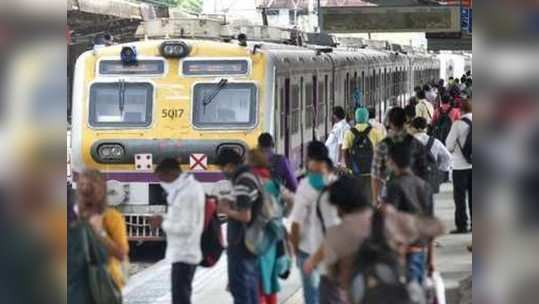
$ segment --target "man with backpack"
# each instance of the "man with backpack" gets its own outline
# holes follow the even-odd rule
[[[368,123],[369,117],[369,113],[367,109],[363,108],[356,109],[355,117],[357,125],[346,133],[342,148],[347,166],[351,171],[353,175],[358,177],[359,186],[368,199],[372,201],[371,184],[371,174],[370,170],[372,166],[372,162],[374,153],[374,147],[384,138],[379,129],[375,128]]]
[[[389,152],[389,147],[393,144],[399,142],[404,142],[410,146],[412,153],[412,169],[414,174],[424,179],[428,179],[426,157],[426,150],[423,144],[405,130],[406,116],[405,111],[401,108],[394,108],[388,113],[390,130],[388,132],[388,136],[376,145],[373,157],[371,173],[372,194],[375,205],[380,203],[380,194],[384,185],[388,179],[391,173],[388,166]]]
[[[460,118],[460,110],[457,108],[451,106],[451,97],[448,95],[443,95],[441,98],[441,102],[439,107],[435,110],[432,121],[432,135],[434,136],[444,144],[453,123]]]
[[[228,283],[235,304],[258,304],[258,256],[248,249],[245,241],[247,230],[257,218],[264,203],[264,195],[261,183],[248,166],[244,165],[242,156],[236,151],[230,148],[226,148],[221,150],[216,159],[216,164],[231,182],[233,187],[231,193],[223,194],[219,202],[219,212],[227,216],[227,235]]]
[[[289,191],[295,192],[297,187],[297,180],[292,170],[288,159],[284,156],[280,154],[275,153],[274,148],[274,140],[270,133],[262,133],[258,138],[258,148],[265,154],[268,161],[270,165],[270,170],[273,178],[286,187]]]
[[[468,206],[470,214],[470,225],[472,214],[472,105],[469,99],[463,103],[463,114],[461,118],[453,124],[446,140],[446,145],[448,149],[452,154],[453,164],[453,191],[456,210],[455,211],[455,219],[456,229],[450,232],[458,234],[470,232],[468,225],[468,220],[466,198],[468,195]]]
[[[304,304],[316,304],[321,303],[321,298],[319,294],[323,290],[319,288],[321,281],[320,274],[325,275],[324,269],[319,269],[307,274],[303,271],[305,262],[310,256],[316,252],[322,242],[325,232],[328,228],[337,224],[339,219],[336,209],[329,205],[327,197],[326,187],[337,178],[331,173],[332,165],[326,146],[322,143],[317,141],[311,141],[307,147],[307,166],[308,174],[300,182],[294,200],[294,205],[289,219],[291,222],[290,240],[293,246],[296,256],[297,265],[301,273],[304,298]]]
[[[390,146],[389,151],[389,163],[392,173],[392,177],[388,182],[381,199],[384,204],[388,204],[393,206],[400,211],[417,216],[426,217],[433,217],[433,198],[429,184],[424,180],[416,176],[411,169],[411,148],[404,142],[399,142]],[[419,241],[412,244],[406,248],[407,280],[409,282],[415,281],[421,285],[423,282],[425,271],[426,252],[428,241]]]
[[[427,134],[427,124],[425,119],[421,117],[417,117],[412,122],[412,128],[414,131],[414,137],[424,144],[426,148],[427,158],[426,156],[428,176],[426,181],[430,184],[433,193],[438,193],[440,184],[446,180],[445,178],[451,169],[451,155],[442,142],[433,136]]]
[[[191,304],[192,283],[197,266],[202,261],[201,240],[204,225],[205,195],[202,185],[190,174],[182,174],[180,163],[175,159],[170,158],[162,160],[155,169],[155,173],[160,181],[161,185],[167,194],[168,212],[164,218],[157,216],[149,219],[151,226],[155,228],[161,226],[166,233],[167,243],[166,258],[172,265],[171,281],[172,285],[172,304]]]

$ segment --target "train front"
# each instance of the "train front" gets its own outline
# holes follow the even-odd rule
[[[264,55],[237,44],[213,41],[183,40],[143,41],[103,48],[86,52],[77,60],[73,89],[72,135],[71,158],[74,176],[86,168],[98,169],[107,175],[109,203],[118,208],[124,213],[128,227],[128,234],[131,241],[154,241],[163,240],[162,232],[150,230],[147,219],[148,215],[166,212],[166,201],[164,192],[153,174],[153,169],[163,158],[176,158],[180,160],[183,170],[193,172],[198,180],[205,183],[209,192],[216,181],[222,180],[223,176],[213,164],[219,151],[224,148],[234,148],[242,154],[255,145],[259,133],[269,130],[271,123],[270,115],[271,109],[270,92],[265,92],[266,84],[271,78],[265,67],[266,61]]]

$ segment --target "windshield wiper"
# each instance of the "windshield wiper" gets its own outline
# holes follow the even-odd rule
[[[206,96],[202,102],[203,104],[203,108],[204,112],[206,111],[206,107],[211,103],[222,89],[227,85],[228,81],[229,80],[222,78],[216,86],[214,90],[208,95]]]
[[[125,105],[125,92],[126,88],[125,84],[125,80],[122,79],[118,81],[119,87],[119,104],[118,104],[120,113],[122,116],[124,111]]]

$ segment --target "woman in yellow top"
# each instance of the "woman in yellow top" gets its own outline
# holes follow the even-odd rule
[[[81,215],[82,218],[88,218],[98,238],[104,245],[109,256],[108,268],[113,280],[119,289],[125,287],[126,279],[122,269],[122,264],[128,260],[128,254],[129,248],[125,221],[122,214],[115,209],[107,206],[106,195],[106,181],[103,175],[97,170],[89,170],[82,173],[77,181],[78,203],[85,207],[79,210],[92,213],[90,214]]]
[[[369,111],[365,108],[358,108],[355,113],[355,117],[356,125],[345,133],[344,139],[342,147],[344,159],[347,166],[357,178],[360,184],[359,186],[368,199],[372,202],[371,175],[371,166],[375,148],[377,144],[383,140],[384,136],[380,130],[369,124]],[[367,132],[366,136],[371,145],[371,150],[365,148],[359,149],[354,147],[356,138],[356,133],[360,135]],[[356,149],[355,153],[364,154],[357,157],[353,157],[352,153],[352,149]]]

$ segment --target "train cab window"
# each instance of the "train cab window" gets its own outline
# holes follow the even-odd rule
[[[247,128],[255,126],[256,121],[256,105],[257,89],[254,83],[226,83],[220,86],[214,83],[200,83],[195,85],[193,92],[193,126],[201,128],[213,128],[232,127]]]
[[[138,83],[112,82],[110,83],[96,83],[91,86],[90,91],[90,106],[89,121],[91,126],[96,127],[148,127],[151,123],[152,104],[153,94],[153,86],[149,83]]]

